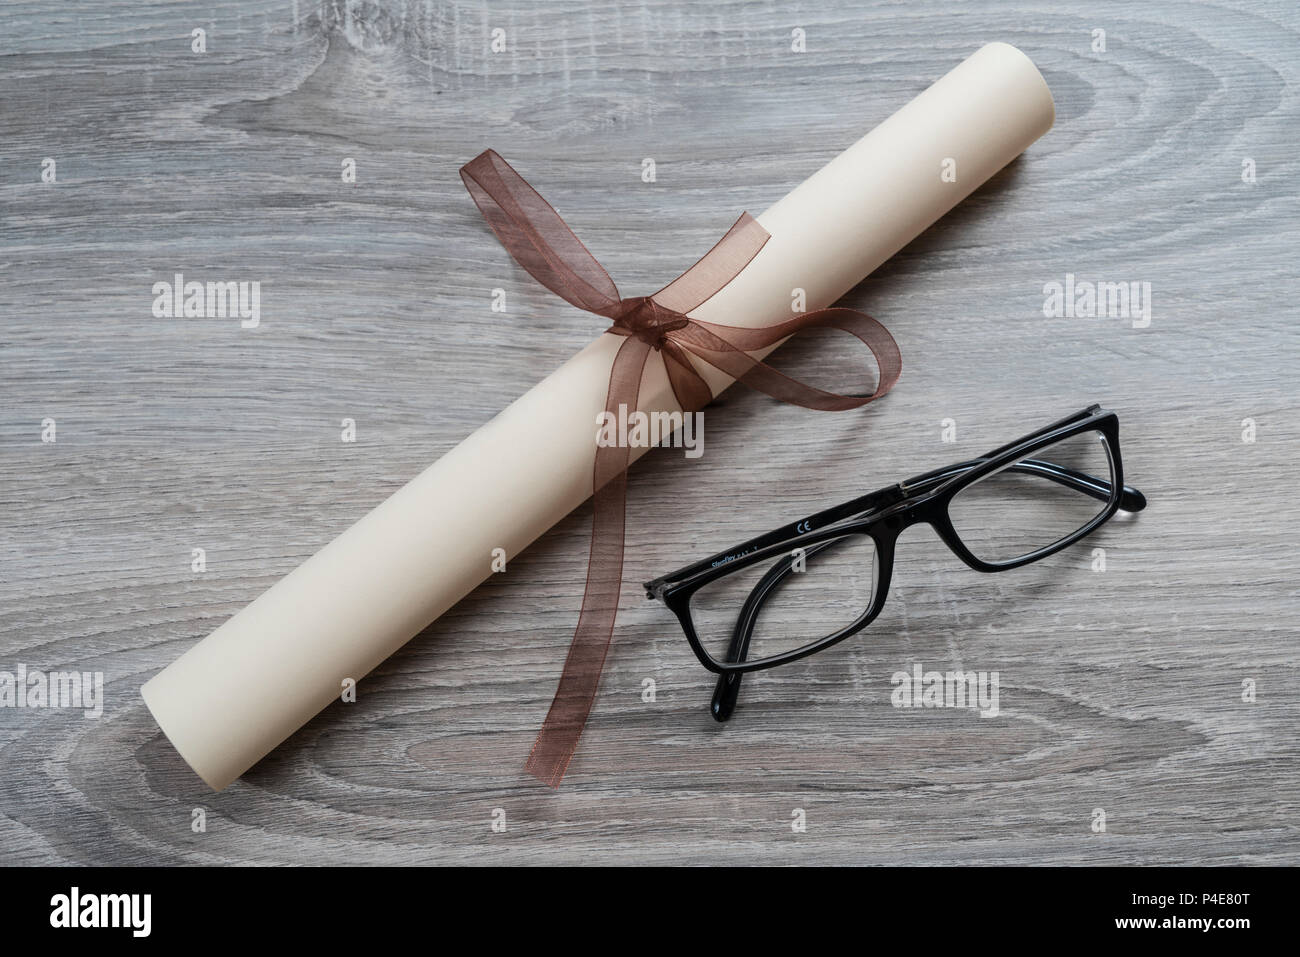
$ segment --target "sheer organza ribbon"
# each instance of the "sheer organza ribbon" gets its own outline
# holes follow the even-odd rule
[[[690,318],[688,314],[721,290],[752,261],[770,235],[746,212],[701,260],[664,288],[648,297],[622,298],[611,278],[556,212],[500,155],[489,149],[465,165],[459,172],[480,212],[511,256],[541,284],[573,305],[613,321],[606,332],[626,338],[613,359],[605,410],[617,418],[620,406],[637,411],[642,374],[652,351],[660,351],[674,396],[685,414],[700,410],[713,398],[712,390],[696,368],[693,357],[776,399],[816,410],[846,410],[862,406],[889,391],[898,378],[902,359],[889,331],[869,315],[842,307],[807,312],[786,321],[753,329],[721,325]],[[578,622],[554,699],[529,757],[526,770],[554,788],[569,766],[595,699],[615,621],[621,587],[625,529],[626,476],[630,455],[628,446],[594,444],[594,515],[585,593]],[[746,353],[767,348],[808,328],[836,328],[859,338],[872,352],[878,367],[877,386],[872,395],[850,396],[824,391],[791,378]]]

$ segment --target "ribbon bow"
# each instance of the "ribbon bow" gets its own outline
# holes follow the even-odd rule
[[[721,290],[752,261],[771,236],[746,212],[702,259],[666,287],[648,297],[622,298],[611,278],[556,212],[509,164],[493,150],[487,150],[461,168],[460,176],[483,216],[509,254],[541,284],[576,307],[611,319],[607,333],[626,337],[613,359],[605,410],[616,417],[620,406],[637,411],[642,374],[652,351],[661,353],[674,396],[685,414],[697,411],[713,399],[712,390],[696,368],[693,357],[778,400],[818,410],[844,410],[859,407],[888,392],[898,378],[902,360],[891,334],[872,317],[852,309],[832,308],[805,313],[783,322],[750,330],[692,319],[688,314]],[[581,612],[556,693],[525,768],[552,787],[559,784],[575,751],[593,703],[614,626],[621,585],[625,527],[627,445],[596,445],[593,471],[594,515],[586,586]],[[879,371],[875,392],[865,397],[826,392],[791,378],[747,354],[773,346],[805,328],[837,328],[859,338],[873,352]]]

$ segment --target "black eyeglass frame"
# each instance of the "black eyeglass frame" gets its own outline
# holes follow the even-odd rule
[[[1144,508],[1147,500],[1137,489],[1124,485],[1117,413],[1093,405],[977,458],[928,472],[822,511],[645,583],[646,598],[662,600],[676,615],[692,649],[705,668],[726,678],[780,666],[829,648],[866,628],[878,615],[888,597],[896,539],[907,527],[929,523],[952,552],[973,570],[990,573],[1013,569],[1042,559],[1081,540],[1120,511],[1137,512]],[[690,598],[703,586],[745,567],[774,558],[790,557],[792,550],[802,548],[806,555],[815,553],[817,544],[835,542],[849,535],[869,535],[874,541],[878,581],[867,609],[853,623],[803,647],[752,661],[745,659],[750,629],[767,591],[786,576],[780,562],[759,582],[741,609],[728,661],[719,661],[709,654],[697,635],[690,609]],[[1031,459],[1028,469],[1107,503],[1100,513],[1078,530],[1038,550],[999,563],[978,559],[962,541],[949,516],[949,505],[957,494],[975,482],[1061,440],[1091,430],[1099,431],[1106,439],[1113,476],[1105,480],[1046,462]],[[715,694],[714,715],[722,719]]]

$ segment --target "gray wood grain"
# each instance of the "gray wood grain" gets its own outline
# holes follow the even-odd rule
[[[105,672],[106,713],[0,708],[0,863],[743,862],[786,863],[1297,863],[1297,743],[1297,294],[1300,15],[1294,3],[685,3],[7,3],[0,15],[0,667]],[[464,193],[456,168],[486,145],[499,149],[553,201],[629,295],[687,267],[744,208],[757,213],[987,40],[1016,43],[1041,66],[1057,99],[1056,129],[847,297],[888,324],[905,354],[905,375],[892,396],[862,412],[822,416],[734,390],[708,412],[704,458],[659,449],[633,470],[626,580],[638,582],[829,502],[983,450],[1096,399],[1121,412],[1126,469],[1151,508],[1041,565],[996,577],[971,573],[925,530],[904,538],[889,606],[867,636],[749,682],[735,720],[720,727],[705,712],[712,685],[665,611],[629,587],[597,708],[564,787],[552,793],[522,773],[522,761],[550,700],[580,600],[590,510],[576,512],[362,683],[357,705],[333,705],[225,793],[210,794],[161,736],[138,696],[138,686],[587,342],[600,324],[554,299],[509,262]],[[889,676],[914,664],[1000,671],[1002,716],[891,707]],[[152,318],[150,284],[173,275],[262,282],[262,324]],[[1153,322],[1043,318],[1042,286],[1065,277],[1151,282]],[[837,383],[853,376],[854,356],[793,343],[789,366]],[[507,290],[508,315],[489,311],[491,289]],[[357,443],[338,440],[343,417],[357,420]],[[207,54],[190,52],[192,28],[207,30]],[[789,52],[793,27],[807,31],[807,53]],[[191,548],[207,550],[207,572],[190,572]],[[657,160],[657,182],[640,182],[642,158]],[[492,28],[506,30],[506,52],[489,52]],[[57,183],[41,182],[43,158],[57,160]],[[57,420],[57,443],[41,443],[44,418]],[[192,809],[206,808],[207,832],[191,831]],[[1092,546],[1106,549],[1107,571],[1092,571]],[[340,182],[346,157],[356,159],[357,183]],[[807,811],[807,833],[791,831],[793,809]]]

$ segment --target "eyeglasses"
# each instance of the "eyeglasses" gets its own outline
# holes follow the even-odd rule
[[[727,721],[734,708],[743,674],[779,666],[823,650],[861,631],[877,617],[887,597],[897,537],[913,524],[928,523],[959,559],[980,572],[1004,571],[1042,559],[1087,536],[1119,511],[1138,512],[1147,505],[1142,492],[1124,485],[1116,414],[1094,405],[979,457],[920,475],[794,522],[644,584],[648,598],[661,600],[677,615],[690,645],[705,668],[720,675],[710,709],[716,720]]]

